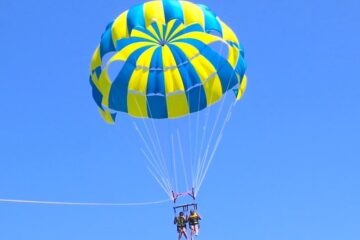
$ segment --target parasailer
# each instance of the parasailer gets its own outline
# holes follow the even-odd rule
[[[122,13],[107,26],[93,55],[90,70],[90,83],[92,87],[92,95],[102,117],[109,123],[114,123],[119,112],[127,113],[133,121],[135,129],[143,143],[143,147],[139,148],[149,164],[149,171],[175,205],[180,197],[188,196],[195,200],[223,135],[223,130],[230,117],[235,102],[241,98],[246,88],[247,80],[245,73],[244,50],[233,30],[206,6],[187,1],[167,0],[157,0],[137,5]],[[194,212],[192,223],[194,235],[198,234],[198,224],[201,217]],[[174,206],[175,213],[177,208],[197,207],[196,203]],[[186,232],[180,231],[179,238],[183,235],[187,238]]]
[[[184,214],[183,212],[180,212],[178,216],[174,218],[174,224],[176,224],[177,228],[178,236],[178,240],[180,240],[184,235],[185,239],[188,239],[187,232],[186,224],[187,222],[187,218]]]
[[[194,236],[198,236],[200,227],[199,221],[203,219],[202,218],[195,210],[190,210],[190,214],[187,218],[187,220],[189,224],[191,232],[191,238],[192,240]]]

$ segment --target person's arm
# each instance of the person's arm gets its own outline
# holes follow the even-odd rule
[[[203,220],[202,219],[201,215],[198,214],[198,215],[199,220]]]
[[[177,222],[177,218],[175,216],[174,220],[174,224],[178,223]]]

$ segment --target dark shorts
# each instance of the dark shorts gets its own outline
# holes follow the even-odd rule
[[[197,224],[189,224],[190,228],[193,227],[195,227],[197,225],[199,229],[200,227],[199,223],[195,223]]]
[[[178,225],[177,230],[177,232],[180,233],[184,231],[186,231],[186,226],[180,227]]]

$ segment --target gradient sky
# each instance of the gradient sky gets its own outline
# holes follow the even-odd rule
[[[203,4],[207,5],[235,30],[245,48],[249,82],[247,91],[242,101],[237,104],[221,145],[198,198],[200,210],[204,218],[199,239],[294,240],[358,240],[360,236],[360,91],[360,2],[356,0],[253,1],[203,0]],[[0,104],[1,108],[0,131],[0,198],[59,201],[132,202],[165,199],[165,195],[147,171],[145,162],[139,150],[138,138],[128,117],[122,114],[116,126],[106,125],[100,117],[93,102],[88,77],[91,56],[106,25],[120,13],[140,1],[120,0],[96,1],[28,1],[0,0],[0,53],[1,85]],[[0,203],[0,239],[8,240],[121,239],[176,239],[176,232],[172,222],[173,215],[171,203],[156,206],[126,207],[43,206]]]

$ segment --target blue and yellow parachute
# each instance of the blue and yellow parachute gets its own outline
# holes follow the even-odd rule
[[[104,119],[109,123],[113,123],[117,112],[125,112],[135,117],[160,119],[165,118],[175,118],[199,111],[218,101],[229,90],[234,90],[237,100],[241,97],[246,87],[244,52],[234,32],[210,10],[205,6],[195,4],[187,1],[165,0],[163,1],[151,1],[136,6],[124,12],[108,25],[92,57],[90,82],[92,87],[93,97]],[[122,68],[112,80],[109,75],[109,67],[115,62],[123,62]],[[227,49],[227,57],[210,47],[217,42],[224,44]],[[107,61],[105,55],[113,54]]]

